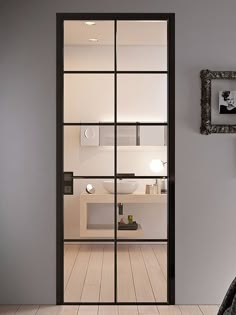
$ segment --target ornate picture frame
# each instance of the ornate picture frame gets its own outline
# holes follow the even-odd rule
[[[205,69],[200,71],[201,85],[201,125],[200,130],[201,134],[205,134],[206,135],[214,133],[236,133],[236,124],[212,124],[211,115],[212,106],[211,105],[212,84],[212,80],[236,80],[236,71],[212,71],[208,69]]]

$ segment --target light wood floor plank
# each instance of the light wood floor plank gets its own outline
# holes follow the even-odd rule
[[[109,244],[104,246],[103,260],[102,269],[101,281],[100,300],[102,302],[113,302],[114,300],[114,246]]]
[[[138,314],[138,310],[137,306],[133,305],[122,305],[118,306],[118,314],[121,315],[138,315],[139,313]]]
[[[68,253],[68,249],[69,249],[71,245],[67,244],[65,244],[64,247],[64,256],[65,258],[67,251]]]
[[[170,306],[166,305],[160,306],[147,306],[143,305],[139,306],[128,306],[124,305],[120,306],[84,306],[66,305],[62,306],[48,305],[41,305],[40,307],[36,305],[0,305],[0,314],[3,315],[17,314],[15,315],[21,314],[28,315],[26,314],[49,315],[77,315],[120,315],[150,315],[154,314],[165,315],[179,315],[184,314],[193,315],[197,314],[210,315],[215,315],[220,307],[217,305],[192,305]]]
[[[217,313],[219,309],[220,308],[216,305],[199,305],[199,306],[201,310],[204,315],[217,315]]]
[[[114,305],[115,306],[99,306],[99,308],[98,315],[118,315],[118,306]]]
[[[147,270],[149,278],[155,298],[156,302],[166,302],[167,300],[167,282],[162,271],[158,261],[157,260],[152,248],[150,245],[141,245],[141,250],[143,257]]]
[[[163,244],[159,244],[161,245],[153,245],[152,247],[158,261],[160,265],[162,271],[164,275],[166,280],[167,280],[167,245]]]
[[[98,306],[93,306],[81,305],[79,308],[78,315],[98,315]]]
[[[181,311],[182,315],[202,315],[202,313],[198,305],[181,305],[179,306]]]
[[[60,307],[59,311],[57,315],[77,315],[79,307],[74,305],[67,305],[63,306],[60,306]]]
[[[159,314],[157,307],[154,305],[139,305],[138,308],[139,314],[142,315],[152,315]]]
[[[176,306],[163,305],[165,306],[157,306],[158,310],[160,315],[181,315],[181,310],[180,312],[179,306],[175,305]]]
[[[40,305],[40,306],[37,312],[35,313],[38,315],[57,315],[60,309],[60,306],[56,305]]]
[[[64,298],[66,302],[80,302],[81,300],[82,293],[86,275],[89,263],[91,252],[91,246],[89,245],[84,245],[80,247],[73,269],[66,288]]]
[[[155,301],[154,297],[150,283],[146,268],[140,248],[138,245],[130,245],[129,248],[130,257],[133,276],[135,289],[136,297],[138,302],[153,302]]]
[[[3,315],[3,314],[6,315],[14,315],[17,311],[19,309],[20,305],[0,305],[0,314]]]
[[[21,305],[16,313],[18,315],[22,314],[23,315],[35,315],[37,312],[39,308],[39,306],[37,305]]]
[[[79,249],[79,245],[69,245],[70,247],[65,257],[64,258],[64,288],[65,290],[68,283],[69,278],[73,268],[76,258],[78,254]]]
[[[66,244],[65,267],[65,302],[78,302],[82,301],[91,302],[101,301],[106,302],[112,302],[114,297],[114,250],[112,245],[70,245]],[[119,251],[117,256],[118,262],[118,301],[123,302],[130,302],[134,301],[145,302],[166,301],[161,292],[160,287],[164,288],[166,296],[166,282],[163,281],[163,274],[160,270],[160,264],[158,265],[157,255],[153,253],[154,248],[150,246],[143,255],[139,245],[120,245],[118,248]],[[103,254],[96,249],[96,255],[100,257],[98,260],[99,264],[97,266],[97,259],[92,259],[85,246],[93,246],[94,249],[102,246]],[[99,299],[92,300],[92,297],[87,295],[93,295],[94,285],[88,283],[97,281],[96,297],[99,290]],[[96,281],[90,277],[94,273],[94,269],[98,269],[96,273]],[[163,258],[165,251],[165,244],[160,251]],[[159,279],[156,275],[160,273]],[[100,277],[100,283],[97,282]],[[101,274],[99,274],[101,266]],[[157,247],[161,245],[154,245]]]
[[[100,292],[101,280],[102,267],[103,255],[103,246],[101,245],[92,245],[91,248],[91,253],[87,272],[86,276],[82,293],[81,301],[84,302],[95,302],[99,301]]]
[[[134,302],[136,301],[136,297],[135,293],[133,276],[132,271],[130,259],[129,249],[129,245],[119,245],[118,247],[117,264],[117,268],[118,300],[120,302]]]

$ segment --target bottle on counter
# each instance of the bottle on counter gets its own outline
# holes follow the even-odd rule
[[[161,186],[160,184],[161,188],[161,194],[166,194],[167,192],[167,180],[168,179],[165,178],[161,179]]]

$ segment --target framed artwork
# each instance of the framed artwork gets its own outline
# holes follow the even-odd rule
[[[236,112],[236,71],[213,71],[207,69],[200,71],[201,85],[201,125],[200,132],[206,135],[214,133],[236,133]]]
[[[236,114],[236,91],[225,90],[219,92],[219,113],[222,114]]]

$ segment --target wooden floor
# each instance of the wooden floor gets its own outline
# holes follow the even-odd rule
[[[64,298],[65,302],[114,302],[114,246],[110,244],[108,245],[98,245],[65,245],[64,258]],[[117,260],[117,274],[118,302],[167,302],[167,250],[166,245],[133,245],[118,245]]]
[[[101,306],[55,306],[39,305],[41,306],[33,305],[0,305],[0,314],[3,315],[15,315],[13,314],[22,315],[86,315],[140,315],[138,314],[147,315],[216,315],[218,311],[218,306],[214,305],[190,305],[168,306]]]
[[[109,245],[65,245],[65,299],[77,301],[87,301],[91,300],[96,301],[113,301],[114,269],[114,256],[113,247]],[[119,245],[118,252],[118,297],[120,301],[155,301],[166,300],[166,245]],[[26,315],[128,315],[216,315],[218,311],[218,305],[189,305],[167,306],[91,306],[80,306],[72,305],[68,306],[42,305],[0,305],[0,314],[5,315],[21,314]]]

